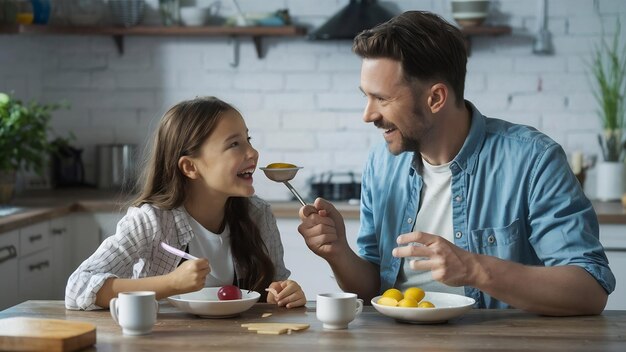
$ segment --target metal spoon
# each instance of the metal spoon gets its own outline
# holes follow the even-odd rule
[[[303,167],[283,168],[275,168],[259,167],[265,174],[267,178],[273,181],[278,182],[282,182],[291,192],[299,201],[303,206],[307,204],[295,189],[288,181],[294,178],[299,169]]]

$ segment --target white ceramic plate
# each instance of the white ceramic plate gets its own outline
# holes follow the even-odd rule
[[[391,317],[403,322],[416,323],[442,323],[448,320],[459,316],[472,309],[475,300],[471,298],[455,294],[435,292],[426,292],[423,300],[429,301],[435,305],[435,308],[411,308],[395,307],[380,305],[376,303],[381,296],[374,297],[371,301],[376,310],[384,315]]]
[[[260,294],[254,291],[241,290],[242,295],[242,299],[220,301],[216,295],[220,287],[208,287],[197,291],[185,294],[172,296],[168,297],[169,302],[179,309],[185,312],[208,318],[222,318],[235,316],[249,309],[258,301]]]

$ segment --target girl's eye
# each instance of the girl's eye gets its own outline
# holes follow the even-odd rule
[[[230,147],[235,147],[239,146],[239,142],[235,142],[231,143]]]
[[[247,140],[250,145],[251,143],[252,137],[247,137]]]

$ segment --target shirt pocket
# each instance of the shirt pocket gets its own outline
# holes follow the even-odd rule
[[[519,261],[520,257],[520,249],[521,244],[520,237],[520,223],[519,219],[515,219],[512,223],[504,227],[479,229],[471,231],[472,237],[472,241],[478,253],[497,257],[503,259]]]

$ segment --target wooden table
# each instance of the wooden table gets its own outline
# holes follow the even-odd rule
[[[366,306],[362,314],[345,330],[324,330],[315,317],[315,302],[309,302],[306,307],[291,309],[279,308],[266,304],[258,304],[248,311],[237,317],[225,319],[202,319],[179,311],[167,303],[162,303],[157,323],[152,334],[138,337],[123,336],[120,329],[111,318],[108,310],[94,311],[70,311],[65,309],[62,301],[28,301],[0,312],[0,318],[22,316],[82,321],[94,323],[97,327],[97,344],[89,350],[106,351],[225,351],[306,351],[310,350],[337,351],[497,351],[524,350],[538,352],[558,350],[563,351],[626,351],[626,311],[607,311],[598,316],[557,318],[539,316],[516,310],[474,310],[445,324],[419,325],[400,323],[377,312],[370,306]],[[239,326],[251,322],[278,322],[307,323],[312,326],[307,330],[286,335],[260,335]],[[262,314],[268,312],[274,313],[269,317],[261,318]]]

